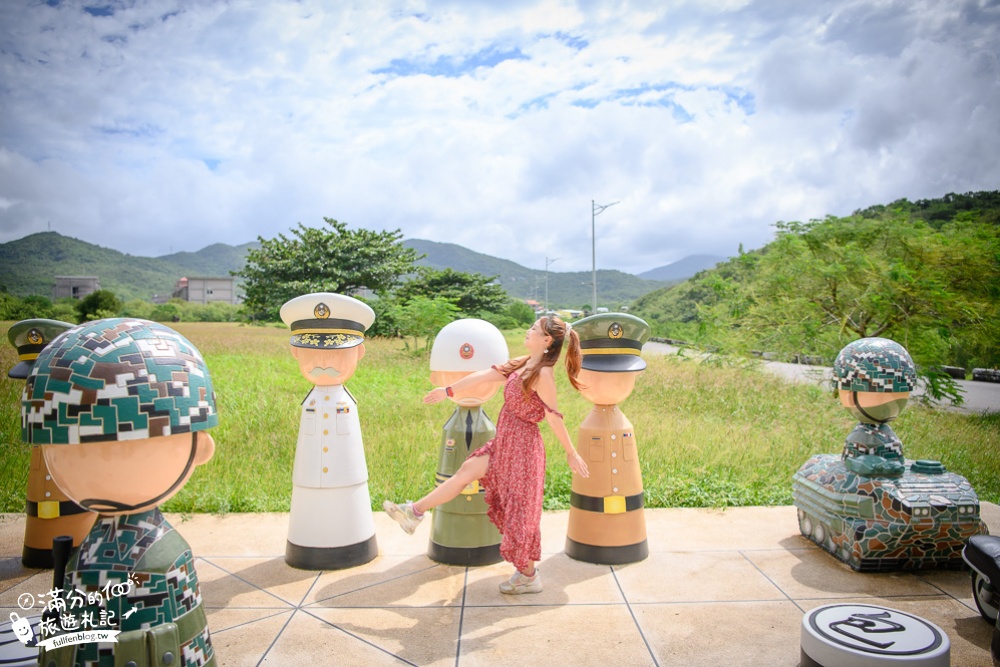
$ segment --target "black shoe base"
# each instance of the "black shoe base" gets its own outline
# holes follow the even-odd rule
[[[289,566],[305,570],[336,570],[349,568],[364,564],[374,559],[378,554],[376,536],[372,535],[369,539],[355,544],[338,547],[304,547],[286,541],[285,561]]]
[[[618,546],[602,546],[586,545],[566,537],[565,553],[576,560],[595,564],[612,565],[627,564],[644,560],[648,555],[648,543],[645,539],[637,544]]]
[[[22,557],[21,561],[24,567],[39,569],[52,569],[54,565],[53,553],[52,549],[40,549],[24,545],[22,552]]]
[[[430,540],[427,554],[430,559],[443,564],[462,566],[480,566],[493,564],[503,561],[499,549],[499,544],[477,547],[448,547]]]

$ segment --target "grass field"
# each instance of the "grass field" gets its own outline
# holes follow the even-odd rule
[[[838,453],[855,422],[827,390],[784,383],[758,371],[647,355],[648,368],[637,381],[634,393],[621,407],[635,425],[648,507],[712,507],[791,504],[791,474],[814,453]],[[291,474],[301,401],[310,388],[288,351],[288,329],[223,323],[179,323],[172,326],[189,338],[203,353],[215,383],[220,425],[211,431],[217,445],[214,459],[198,469],[184,489],[163,507],[172,512],[217,512],[288,511],[291,492]],[[400,340],[368,340],[367,353],[349,387],[358,401],[366,451],[373,508],[380,508],[384,498],[413,499],[432,489],[442,428],[453,408],[449,402],[427,407],[419,400],[430,385],[427,353],[414,354]],[[1000,414],[972,416],[911,405],[892,426],[903,442],[907,459],[939,459],[952,471],[967,476],[981,499],[1000,503]],[[0,512],[23,512],[29,450],[20,437],[19,404],[23,381],[7,379],[5,371],[0,380]],[[549,458],[545,495],[546,509],[567,508],[571,478],[560,445],[546,425],[542,426]],[[558,372],[560,407],[572,435],[591,407]],[[0,349],[0,368],[7,370],[17,362],[14,348],[6,343]],[[523,353],[523,331],[507,333],[512,356]],[[485,408],[495,420],[502,403],[498,394]],[[10,322],[0,323],[0,334],[5,338]]]

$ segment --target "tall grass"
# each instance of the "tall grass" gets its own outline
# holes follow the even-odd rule
[[[815,387],[788,384],[753,369],[647,355],[648,368],[637,380],[635,391],[620,407],[635,425],[648,507],[691,507],[790,504],[791,475],[814,453],[838,453],[855,422],[829,392]],[[291,475],[301,402],[312,386],[301,376],[288,348],[288,331],[283,327],[254,327],[225,323],[179,323],[171,325],[191,340],[204,355],[215,385],[220,422],[211,432],[217,444],[214,459],[198,469],[185,487],[163,507],[169,511],[200,512],[287,511],[291,494]],[[348,386],[357,399],[366,450],[373,507],[379,508],[383,499],[415,498],[432,489],[442,428],[454,407],[450,402],[425,407],[419,399],[430,386],[427,353],[415,354],[399,340],[367,340],[367,353]],[[903,441],[907,458],[939,459],[951,470],[967,476],[982,499],[1000,502],[1000,415],[972,416],[911,406],[892,426]],[[19,433],[19,403],[23,381],[5,378],[0,383],[0,511],[23,511],[29,452]],[[542,426],[549,459],[544,506],[549,509],[567,508],[571,478],[561,447],[546,424]],[[591,407],[559,372],[557,376],[560,410],[572,435]],[[512,356],[523,353],[523,331],[506,334]],[[0,346],[0,368],[9,369],[17,360],[13,347]],[[502,402],[498,394],[484,408],[495,420]],[[5,336],[9,323],[0,324],[0,334]]]

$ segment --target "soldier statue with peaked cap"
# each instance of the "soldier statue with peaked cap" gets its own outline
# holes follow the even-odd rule
[[[293,489],[285,560],[290,566],[312,570],[341,569],[368,563],[378,554],[368,482],[368,474],[356,401],[345,386],[365,353],[364,334],[374,321],[374,311],[360,300],[334,293],[311,293],[287,301],[280,310],[280,317],[291,329],[290,347],[302,374],[314,386],[301,404],[301,416],[293,469]]]
[[[26,521],[22,560],[24,566],[34,568],[49,568],[53,566],[52,544],[55,536],[70,535],[74,547],[79,545],[92,527],[97,515],[84,509],[68,498],[51,478],[40,447],[32,447],[26,491]],[[19,362],[8,372],[8,377],[15,379],[27,379],[40,352],[59,335],[75,326],[69,323],[50,319],[29,319],[15,323],[8,331],[8,339],[17,350]]]
[[[206,431],[218,423],[212,379],[199,351],[184,336],[161,324],[136,319],[114,318],[85,323],[64,333],[41,352],[28,379],[22,399],[22,429],[25,440],[41,447],[52,477],[72,500],[101,516],[71,558],[65,574],[65,595],[83,595],[86,604],[78,608],[72,598],[65,605],[70,624],[60,616],[61,630],[80,630],[85,617],[94,629],[121,631],[114,642],[68,644],[45,650],[40,665],[107,667],[124,664],[199,667],[216,665],[192,550],[157,507],[178,492],[198,465],[208,462],[214,452],[214,441]],[[112,587],[121,595],[107,595]]]
[[[644,513],[644,494],[635,435],[632,424],[617,406],[631,394],[637,375],[647,367],[639,352],[651,333],[648,324],[638,317],[621,313],[595,314],[572,324],[580,338],[582,369],[578,377],[582,385],[580,391],[594,406],[578,430],[577,449],[589,466],[590,476],[573,475],[565,552],[574,559],[598,564],[622,564],[643,560],[648,554]]]

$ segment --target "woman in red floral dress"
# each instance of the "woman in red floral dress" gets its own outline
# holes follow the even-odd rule
[[[546,418],[565,450],[572,472],[585,476],[589,475],[586,464],[574,447],[557,406],[554,372],[565,338],[570,338],[566,358],[566,369],[573,387],[580,388],[576,379],[581,363],[579,339],[567,324],[556,316],[539,318],[526,333],[525,342],[529,354],[465,377],[450,387],[432,389],[423,399],[426,404],[437,403],[457,391],[466,391],[477,384],[505,380],[504,403],[498,419],[495,438],[473,452],[454,475],[420,500],[399,505],[386,500],[383,509],[411,535],[427,510],[455,498],[466,486],[476,480],[482,480],[489,517],[502,534],[500,555],[517,569],[510,580],[499,585],[501,592],[509,594],[533,593],[542,591],[541,577],[534,563],[540,559],[540,532],[545,466],[545,450],[538,423]]]

